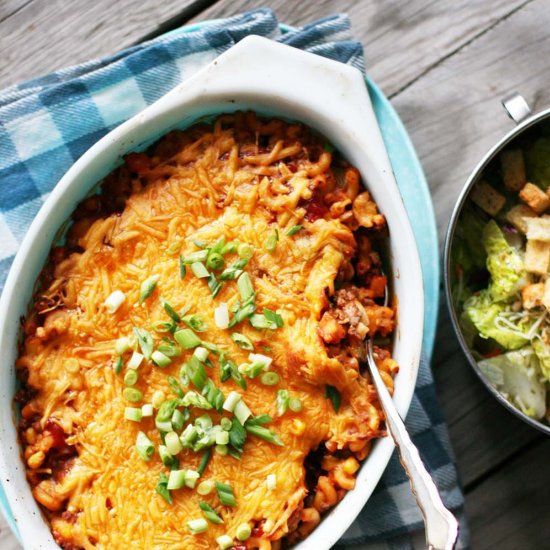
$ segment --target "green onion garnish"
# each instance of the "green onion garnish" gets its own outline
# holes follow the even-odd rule
[[[115,362],[114,367],[115,374],[119,375],[121,373],[123,365],[123,360],[121,356],[118,356]]]
[[[243,304],[249,300],[254,297],[254,289],[249,275],[247,272],[243,272],[239,277],[237,281],[237,285]]]
[[[229,324],[229,328],[231,328],[241,321],[250,316],[254,313],[255,309],[255,304],[252,303],[242,307],[237,310],[234,315]]]
[[[167,486],[168,489],[171,490],[179,489],[185,486],[185,478],[186,470],[172,470],[169,475]]]
[[[176,324],[172,321],[156,321],[158,322],[154,322],[151,326],[151,329],[155,331],[156,332],[171,332],[176,329]]]
[[[263,414],[258,416],[250,418],[247,422],[247,425],[262,425],[270,423],[273,420],[271,416],[267,414]]]
[[[173,308],[167,300],[161,299],[161,303],[165,311],[168,315],[175,323],[179,323],[181,320],[180,316]]]
[[[166,501],[170,504],[172,504],[172,498],[170,492],[167,488],[168,478],[165,473],[161,473],[155,489],[158,494]]]
[[[201,501],[200,500],[198,504],[202,511],[205,517],[212,523],[217,524],[221,524],[225,522],[223,520],[208,503]]]
[[[189,530],[193,534],[200,534],[206,532],[208,527],[207,522],[202,518],[193,520],[189,520],[186,524]]]
[[[166,421],[171,421],[172,416],[174,411],[177,407],[179,403],[179,399],[170,399],[165,401],[161,404],[157,413],[156,419],[161,422]]]
[[[218,294],[223,286],[223,283],[221,283],[217,280],[216,276],[212,273],[209,277],[207,282],[213,298],[215,298]]]
[[[249,524],[247,523],[243,523],[237,527],[236,534],[237,539],[240,541],[246,541],[251,535],[251,528]]]
[[[225,401],[223,404],[223,409],[229,412],[233,412],[237,403],[241,400],[241,395],[237,392],[233,391],[231,392],[230,392]]]
[[[278,231],[276,228],[271,235],[270,235],[266,241],[266,248],[269,252],[273,252],[275,250],[279,237]]]
[[[159,409],[163,403],[165,399],[165,397],[164,393],[160,390],[156,390],[153,394],[152,399],[152,404],[155,409]]]
[[[219,355],[222,353],[220,349],[216,345],[209,342],[203,341],[202,340],[201,345],[210,351],[217,355]]]
[[[159,350],[155,350],[151,355],[151,359],[155,365],[160,366],[158,367],[164,368],[170,364],[171,363],[171,359]]]
[[[136,384],[138,380],[138,375],[137,371],[133,369],[128,369],[130,370],[127,370],[124,376],[124,384],[127,386],[132,386]]]
[[[209,410],[213,408],[211,404],[208,402],[206,398],[199,394],[193,391],[189,391],[181,401],[182,406],[192,406],[206,410]]]
[[[268,320],[265,315],[261,314],[254,314],[249,318],[249,323],[255,328],[260,330],[263,329],[268,329],[275,330],[277,327],[276,323]]]
[[[235,416],[243,426],[248,419],[252,414],[250,410],[243,400],[241,398],[236,404],[233,412]]]
[[[237,241],[231,241],[227,243],[226,243],[219,252],[223,255],[225,256],[227,254],[232,253],[236,253],[237,251],[238,245],[241,244]]]
[[[178,434],[173,431],[169,431],[165,436],[165,444],[167,449],[170,454],[174,456],[178,454],[182,450],[182,446]]]
[[[247,436],[247,432],[243,426],[236,417],[231,420],[231,427],[229,431],[229,444],[235,449],[240,452],[242,452]]]
[[[205,241],[201,239],[196,239],[192,242],[199,248],[204,249],[207,247],[208,243]]]
[[[246,350],[253,350],[254,346],[251,340],[246,336],[240,333],[234,332],[231,335],[231,337],[236,344],[240,347]]]
[[[248,261],[247,259],[241,258],[233,263],[222,272],[219,276],[219,280],[232,280],[237,278],[242,272]]]
[[[242,388],[245,389],[247,388],[247,384],[245,379],[239,371],[237,366],[235,362],[229,359],[222,355],[219,360],[220,372],[220,378],[222,382],[226,381],[230,376],[234,381],[234,382]]]
[[[223,483],[216,481],[215,484],[217,492],[219,498],[221,503],[226,506],[232,506],[232,507],[236,506],[236,501],[234,493],[231,485]]]
[[[140,431],[137,436],[136,443],[136,450],[139,456],[145,461],[150,461],[154,453],[154,447],[153,443],[143,431]]]
[[[159,279],[159,275],[153,275],[146,279],[141,285],[139,299],[139,304],[142,304],[145,300],[151,296],[156,286]]]
[[[216,433],[215,437],[215,441],[217,445],[227,445],[229,442],[229,435],[227,431],[221,431]]]
[[[279,376],[277,373],[273,372],[266,372],[261,375],[261,376],[260,380],[262,384],[270,386],[272,385],[276,385],[279,381]]]
[[[191,315],[185,315],[183,318],[184,323],[194,331],[197,332],[203,332],[209,329],[202,315],[197,314],[193,314]]]
[[[174,337],[178,344],[184,349],[191,349],[200,345],[201,341],[200,340],[191,329],[180,329],[174,333]]]
[[[153,415],[153,405],[149,403],[142,405],[141,409],[143,418],[148,417],[152,417]]]
[[[186,420],[185,416],[179,409],[175,409],[172,416],[171,421],[173,427],[177,432],[181,431]]]
[[[127,365],[128,369],[138,369],[142,362],[144,358],[144,356],[138,352],[134,351]]]
[[[160,458],[164,465],[170,467],[174,465],[175,461],[174,456],[171,455],[168,451],[167,447],[164,445],[159,445],[158,449],[159,455]]]
[[[300,231],[303,227],[302,225],[293,225],[286,233],[286,235],[291,236],[295,234]]]
[[[277,434],[271,430],[259,425],[247,422],[245,425],[246,430],[253,435],[266,441],[275,444],[279,446],[284,446],[283,442]]]
[[[202,476],[208,464],[211,457],[212,452],[212,448],[207,448],[203,454],[201,458],[201,460],[198,469],[199,476]],[[208,494],[206,493],[198,493],[201,494]],[[202,483],[199,486],[200,489],[200,486]]]
[[[216,387],[212,380],[208,378],[202,392],[210,404],[219,412],[221,412],[224,401],[224,396],[222,391]]]
[[[207,377],[206,371],[203,364],[198,360],[196,356],[192,356],[186,365],[186,372],[189,379],[194,385],[198,390],[202,391],[206,383]]]
[[[220,423],[221,426],[224,431],[228,431],[231,429],[232,423],[230,419],[226,417],[222,417],[224,418],[221,418]]]
[[[162,343],[157,347],[158,351],[162,353],[168,357],[175,357],[181,355],[181,348],[175,344],[175,343],[168,339],[164,339]]]
[[[190,265],[191,269],[196,277],[199,278],[206,278],[210,276],[209,272],[203,264],[199,262],[195,262]]]
[[[179,398],[183,398],[184,397],[184,393],[181,387],[176,378],[172,376],[168,376],[167,379],[168,384],[170,389],[173,394]]]
[[[234,541],[229,535],[225,534],[224,535],[217,537],[216,540],[219,546],[219,550],[227,550],[233,546],[234,546]]]
[[[227,445],[216,444],[215,447],[215,452],[221,456],[226,456],[228,453],[228,449]]]
[[[277,407],[277,412],[278,416],[283,416],[288,409],[290,396],[288,390],[284,389],[280,389],[277,393],[277,397],[276,401]]]
[[[133,330],[138,342],[138,344],[145,358],[149,360],[153,351],[153,339],[151,334],[146,330],[142,328],[134,327]]]
[[[246,243],[240,243],[237,248],[237,252],[238,256],[242,259],[248,260],[252,257],[253,253],[253,247],[250,245]]]
[[[191,447],[193,443],[196,439],[198,434],[196,429],[193,425],[189,424],[183,432],[180,437],[180,441],[183,447],[187,448]]]
[[[208,255],[208,250],[201,250],[190,254],[184,261],[187,264],[191,264],[199,262],[203,262],[207,259]]]
[[[124,417],[126,420],[130,420],[135,422],[139,422],[142,420],[142,416],[143,416],[141,408],[127,407],[125,408]]]
[[[331,401],[335,412],[338,412],[341,402],[341,397],[340,393],[337,388],[330,385],[326,385],[325,390],[325,397]]]
[[[185,262],[184,257],[180,255],[179,261],[179,265],[180,277],[181,279],[185,278],[186,272],[186,266]]]
[[[128,387],[123,390],[123,394],[124,398],[131,402],[138,402],[142,400],[143,396],[141,391],[135,388],[131,387]]]
[[[206,263],[206,267],[211,270],[215,271],[219,271],[223,269],[225,264],[225,260],[221,254],[211,251],[207,259]]]
[[[302,410],[303,406],[302,402],[299,398],[293,397],[289,399],[288,406],[291,411],[295,412],[299,412]]]
[[[263,308],[263,313],[266,318],[269,322],[273,323],[279,328],[283,326],[284,324],[283,319],[281,315],[267,308]]]
[[[210,494],[214,488],[214,481],[210,480],[203,480],[197,487],[196,491],[199,495],[204,496]],[[203,456],[204,457],[207,453],[209,457],[212,449],[210,448],[209,447]]]
[[[131,349],[131,342],[130,338],[126,337],[122,337],[117,339],[115,343],[115,352],[120,356]]]
[[[190,488],[194,488],[196,484],[196,481],[199,479],[200,475],[198,472],[193,470],[188,469],[186,470],[185,471],[185,486]]]

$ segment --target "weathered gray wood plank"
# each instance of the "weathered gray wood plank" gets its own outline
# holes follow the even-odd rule
[[[473,490],[469,496],[467,510],[469,515],[472,538],[472,548],[479,550],[536,550],[549,548],[550,534],[548,495],[547,487],[550,486],[550,468],[548,468],[548,457],[550,453],[550,440],[545,438],[512,461],[497,475],[490,477]]]
[[[526,0],[508,0],[496,2],[477,0],[466,2],[419,0],[408,2],[401,0],[387,0],[383,2],[348,0],[321,0],[314,2],[289,2],[285,0],[272,0],[268,5],[276,11],[281,21],[296,25],[302,25],[314,19],[340,12],[349,13],[355,35],[364,45],[368,72],[390,97],[424,73],[428,69],[492,26],[498,21],[520,7]],[[222,17],[241,11],[265,5],[261,0],[220,0],[196,18]]]
[[[179,21],[183,22],[215,0],[182,0],[144,1],[137,3],[132,0],[96,0],[92,2],[85,0],[74,0],[70,2],[43,0],[33,0],[25,4],[24,0],[9,0],[7,4],[15,9],[9,9],[0,2],[1,10],[7,14],[16,11],[13,15],[4,19],[0,16],[0,88],[70,65],[110,54],[129,46]]]

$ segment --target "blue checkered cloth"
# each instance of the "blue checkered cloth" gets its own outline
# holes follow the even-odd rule
[[[364,71],[362,45],[352,39],[348,17],[341,15],[326,18],[282,35],[275,15],[269,9],[259,9],[186,32],[174,31],[111,56],[72,67],[0,91],[0,286],[4,283],[9,267],[25,233],[48,194],[71,165],[92,145],[111,130],[152,103],[245,36],[251,34],[262,35],[354,66]],[[412,533],[423,529],[422,517],[411,493],[407,479],[395,453],[387,469],[370,500],[338,546],[362,544],[364,549],[375,550],[413,548]],[[444,501],[457,515],[462,516],[463,498],[458,482],[446,428],[436,398],[428,361],[423,358],[415,394],[407,419],[407,426],[441,492]],[[463,521],[458,548],[467,548],[467,528]]]

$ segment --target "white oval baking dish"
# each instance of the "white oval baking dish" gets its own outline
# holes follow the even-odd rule
[[[360,172],[370,191],[389,224],[393,287],[398,305],[398,327],[395,338],[393,355],[400,365],[395,387],[394,401],[401,415],[405,417],[413,395],[421,350],[424,302],[421,269],[414,237],[392,171],[362,75],[354,68],[252,35],[246,38],[152,105],[108,134],[83,155],[64,176],[49,196],[30,228],[13,263],[0,303],[0,355],[3,361],[0,371],[0,477],[25,549],[57,549],[56,545],[29,488],[21,459],[14,419],[13,398],[16,385],[14,364],[16,360],[21,317],[26,314],[34,284],[42,268],[54,238],[75,207],[101,179],[122,162],[122,156],[131,151],[142,150],[172,129],[188,127],[202,117],[240,110],[254,110],[263,115],[274,115],[302,121],[326,136]],[[297,549],[328,549],[339,539],[367,501],[386,467],[393,449],[393,443],[389,437],[377,442],[358,474],[356,487],[324,518],[320,525]]]

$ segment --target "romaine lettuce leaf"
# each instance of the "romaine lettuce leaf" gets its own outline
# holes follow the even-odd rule
[[[546,385],[542,382],[538,359],[531,346],[526,346],[520,350],[508,352],[502,355],[478,362],[479,367],[491,384],[515,406],[528,416],[539,419],[545,415],[546,409]]]
[[[494,301],[506,301],[517,293],[522,287],[526,285],[529,279],[524,267],[523,259],[518,251],[508,244],[501,230],[495,221],[491,220],[486,225],[483,230],[482,241],[487,254],[487,260],[486,264],[491,276],[491,281],[489,287],[489,291]]]
[[[546,190],[550,184],[550,137],[541,137],[535,141],[533,145],[525,151],[526,168],[528,180],[536,184],[543,189]]]
[[[470,297],[464,304],[464,311],[469,319],[477,329],[481,337],[486,338],[492,338],[497,341],[500,345],[509,350],[514,350],[520,348],[528,343],[528,340],[519,334],[499,327],[495,323],[497,316],[502,312],[506,310],[506,304],[494,301],[488,289],[484,290]]]
[[[540,369],[542,374],[546,380],[550,382],[550,344],[547,343],[537,338],[532,340],[532,346],[539,360]]]

